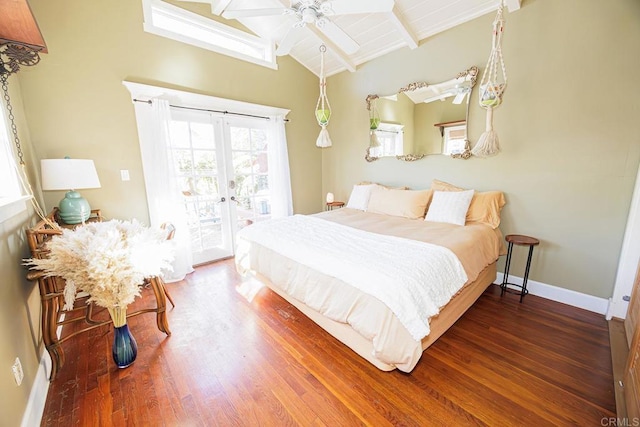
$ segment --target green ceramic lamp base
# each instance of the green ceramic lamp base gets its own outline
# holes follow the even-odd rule
[[[81,196],[77,191],[72,190],[65,193],[65,198],[60,201],[59,206],[59,214],[61,219],[67,224],[78,224],[84,222],[89,218],[91,211],[88,201]]]

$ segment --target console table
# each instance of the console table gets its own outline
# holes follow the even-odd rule
[[[64,364],[65,358],[61,344],[65,341],[74,337],[81,333],[112,323],[111,319],[105,320],[94,318],[95,305],[85,303],[88,296],[78,298],[73,310],[63,311],[65,281],[59,277],[46,277],[42,271],[30,271],[27,275],[27,279],[38,282],[42,308],[42,327],[43,341],[52,361],[50,380],[54,380],[60,369]],[[47,256],[46,242],[56,235],[61,235],[62,231],[54,226],[71,229],[83,224],[72,225],[64,224],[57,213],[59,209],[55,208],[46,218],[40,221],[31,229],[26,230],[28,244],[33,258],[43,258]],[[156,313],[157,326],[159,330],[167,335],[171,335],[166,315],[166,297],[164,283],[161,277],[154,277],[147,280],[149,287],[153,290],[156,302],[155,307],[136,310],[127,314],[127,318],[150,312]],[[87,326],[62,338],[58,337],[57,331],[58,327],[83,321]],[[103,219],[100,210],[92,210],[91,215],[87,222],[99,222]],[[66,316],[80,312],[74,316]]]

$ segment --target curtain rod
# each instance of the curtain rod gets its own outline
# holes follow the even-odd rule
[[[193,107],[189,107],[174,105],[170,104],[169,106],[175,108],[191,110],[209,112],[216,113],[220,113],[224,115],[233,115],[247,117],[258,118],[267,120],[271,120],[271,118],[266,116],[261,116],[249,114],[232,112],[224,110],[216,110],[197,108]],[[140,102],[150,104],[152,104],[152,100],[140,100],[134,98],[133,101],[136,102]],[[290,120],[285,118],[283,122],[287,122]]]

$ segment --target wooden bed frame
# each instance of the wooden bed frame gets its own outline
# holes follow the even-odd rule
[[[258,273],[253,274],[272,290],[294,306],[326,331],[379,369],[386,371],[395,370],[395,366],[383,362],[373,356],[373,347],[372,343],[354,330],[350,325],[332,320],[307,305],[283,292],[279,287],[274,285],[270,280]],[[431,333],[422,340],[422,347],[423,351],[432,344],[451,327],[496,279],[496,261],[485,268],[474,281],[465,285],[440,312],[439,314],[430,320]]]

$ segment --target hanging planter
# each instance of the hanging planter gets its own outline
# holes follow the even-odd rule
[[[501,44],[505,21],[503,17],[503,6],[500,4],[493,26],[492,49],[480,83],[479,102],[479,106],[487,110],[486,127],[485,131],[480,137],[476,145],[472,150],[472,154],[479,157],[487,157],[495,155],[500,152],[500,148],[498,136],[493,127],[493,110],[502,104],[503,99],[503,95],[507,85],[507,74],[501,50]]]
[[[324,54],[326,51],[326,46],[321,44],[320,48],[321,56],[320,79],[320,92],[316,107],[315,115],[318,123],[321,127],[320,133],[316,141],[316,145],[321,148],[324,148],[332,146],[332,142],[326,128],[329,123],[331,115],[331,109],[329,101],[326,94],[326,79],[324,73]]]
[[[369,114],[370,128],[370,147],[375,148],[380,147],[380,143],[376,132],[380,124],[380,118],[377,109],[377,96],[368,101]]]

